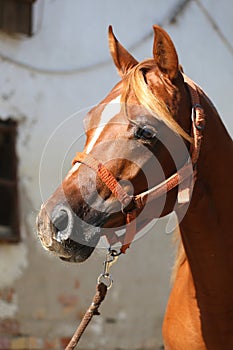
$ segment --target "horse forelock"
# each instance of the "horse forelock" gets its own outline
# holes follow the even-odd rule
[[[129,104],[130,96],[134,96],[139,104],[146,108],[151,115],[157,119],[163,121],[168,127],[188,141],[192,143],[192,139],[174,119],[174,115],[177,108],[178,101],[176,99],[172,99],[173,106],[168,107],[165,101],[161,97],[154,94],[146,81],[146,76],[147,72],[154,70],[155,75],[155,67],[156,67],[154,59],[148,59],[139,63],[130,70],[126,75],[123,80],[123,84],[121,100],[122,105],[126,115],[127,115],[127,104]],[[176,92],[176,88],[171,82],[164,78],[163,77],[162,81],[165,86],[166,90],[172,90]],[[173,96],[178,96],[175,92]]]

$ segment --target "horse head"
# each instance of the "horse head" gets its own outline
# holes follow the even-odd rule
[[[90,111],[85,118],[86,142],[83,155],[75,157],[72,167],[58,189],[42,206],[37,219],[38,234],[43,245],[46,249],[51,251],[66,261],[81,262],[88,258],[95,248],[101,236],[106,235],[111,240],[115,231],[125,227],[125,207],[130,206],[129,201],[122,209],[122,203],[112,188],[98,174],[100,163],[107,172],[107,177],[113,178],[123,191],[131,198],[156,186],[162,182],[183,166],[189,156],[189,147],[193,139],[189,136],[191,125],[190,119],[191,107],[190,96],[183,77],[174,45],[166,32],[158,26],[154,26],[153,58],[138,62],[118,41],[114,35],[110,26],[109,31],[109,43],[111,55],[121,77],[121,81],[114,87],[104,100]],[[144,205],[136,213],[139,228],[154,218],[168,214],[174,209],[177,201],[177,187],[149,203]]]

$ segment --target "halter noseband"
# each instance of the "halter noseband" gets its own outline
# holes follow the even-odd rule
[[[73,165],[78,162],[86,165],[95,171],[98,176],[109,189],[122,205],[122,211],[125,216],[126,232],[122,241],[116,234],[111,240],[107,237],[110,244],[111,244],[121,241],[122,245],[120,251],[121,253],[125,253],[136,235],[136,220],[137,212],[143,208],[146,203],[152,201],[178,186],[179,186],[178,197],[178,203],[181,204],[187,203],[190,199],[189,192],[189,181],[187,182],[194,172],[194,182],[196,178],[197,171],[196,166],[200,151],[202,136],[202,131],[204,130],[205,120],[204,110],[200,104],[200,99],[197,87],[191,79],[184,75],[184,80],[188,87],[190,93],[192,104],[192,112],[191,116],[192,122],[192,131],[194,142],[191,149],[191,162],[186,163],[182,168],[163,182],[156,186],[146,191],[134,196],[129,195],[120,184],[113,175],[103,164],[88,153],[77,153],[72,163]]]

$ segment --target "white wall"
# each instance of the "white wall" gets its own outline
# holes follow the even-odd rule
[[[75,309],[68,311],[60,307],[54,296],[69,292],[79,293],[79,302],[76,306],[80,313],[88,303],[93,293],[96,277],[102,270],[102,257],[100,253],[81,266],[68,266],[44,253],[35,238],[34,220],[42,201],[54,191],[67,171],[77,147],[81,150],[84,138],[71,147],[72,142],[82,133],[82,120],[85,110],[102,99],[117,81],[118,77],[109,56],[107,44],[107,26],[112,23],[117,37],[139,59],[151,57],[152,47],[152,24],[163,24],[173,39],[178,51],[181,63],[188,74],[204,88],[217,107],[229,131],[233,134],[232,101],[233,49],[233,26],[232,17],[233,3],[228,0],[202,0],[190,1],[177,17],[174,24],[169,23],[169,19],[181,2],[177,0],[162,1],[114,0],[68,0],[38,0],[43,6],[43,19],[40,30],[33,38],[11,37],[0,33],[0,118],[11,116],[19,121],[18,150],[21,197],[22,225],[24,240],[20,246],[7,247],[12,257],[8,260],[11,267],[6,285],[11,285],[19,277],[13,311],[10,305],[3,305],[5,314],[21,318],[21,327],[24,333],[44,338],[49,336],[46,331],[50,328],[50,336],[56,338],[61,334],[69,336],[77,321]],[[160,230],[137,242],[114,268],[115,284],[103,308],[103,318],[95,320],[88,334],[88,342],[84,339],[83,344],[88,348],[102,347],[110,348],[135,349],[143,346],[147,348],[158,346],[162,343],[160,331],[164,309],[169,291],[169,278],[172,262],[170,237],[163,233],[164,222],[160,222]],[[1,253],[7,249],[3,245],[0,255],[0,265],[9,258]],[[82,286],[77,292],[72,284],[76,277]],[[114,318],[116,323],[106,323],[106,318]],[[34,307],[28,308],[28,297]],[[30,291],[26,293],[24,286],[28,286]],[[4,278],[0,270],[0,282]]]

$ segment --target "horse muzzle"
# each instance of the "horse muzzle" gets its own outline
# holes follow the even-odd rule
[[[37,229],[40,240],[43,247],[58,256],[63,260],[71,262],[83,262],[89,257],[95,248],[100,238],[100,228],[87,224],[76,215],[69,206],[63,205],[57,205],[51,212],[46,205],[42,206],[37,218]]]

